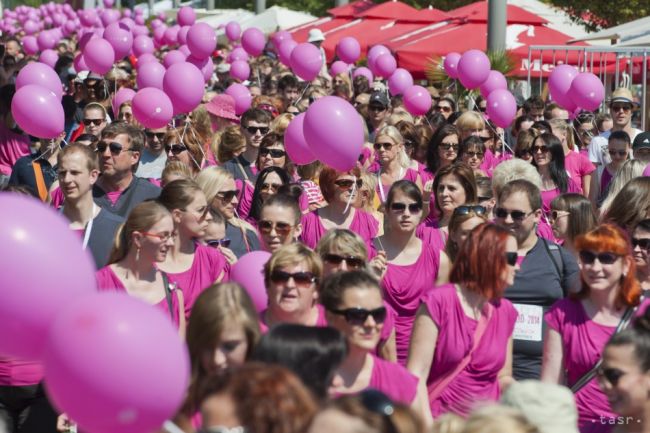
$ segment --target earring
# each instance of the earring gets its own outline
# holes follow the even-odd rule
[[[136,251],[136,255],[135,259],[137,263],[138,262],[140,258],[140,248],[138,247]]]

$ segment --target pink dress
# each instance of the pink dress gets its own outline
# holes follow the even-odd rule
[[[99,291],[111,291],[128,293],[124,285],[109,265],[104,267],[96,272],[95,276],[96,276],[97,287]],[[173,312],[169,311],[167,299],[164,298],[154,306],[164,312],[165,316],[172,320],[177,329],[180,325],[178,297],[172,290],[172,297],[171,297]]]
[[[395,322],[397,357],[400,364],[405,365],[408,354],[409,345],[412,328],[421,297],[434,289],[439,265],[439,251],[427,247],[426,243],[422,241],[422,251],[415,263],[408,265],[397,265],[388,263],[386,272],[381,283],[384,293],[384,299],[396,313]],[[376,246],[372,245],[372,256],[376,255]]]
[[[317,320],[315,326],[318,327],[327,327],[328,323],[326,318],[325,309],[320,303],[316,305],[318,312]],[[266,322],[267,308],[260,313],[259,320],[260,327],[262,334],[268,333],[269,327]]]
[[[318,243],[320,239],[324,236],[327,231],[323,225],[318,213],[319,208],[302,216],[301,222],[302,228],[301,241],[310,248],[314,249]],[[373,238],[377,235],[379,223],[370,213],[357,209],[353,209],[354,215],[351,223],[349,229],[359,235],[369,247]]]
[[[418,379],[401,365],[381,359],[373,355],[373,367],[368,388],[379,390],[395,401],[409,406],[415,399],[417,391]]]
[[[189,318],[192,307],[198,296],[208,287],[217,282],[224,282],[228,281],[230,272],[230,265],[219,250],[200,244],[196,244],[196,248],[192,266],[187,270],[180,273],[167,273],[170,283],[176,283],[178,288],[183,290],[186,318]]]
[[[496,402],[500,395],[498,375],[505,364],[508,342],[514,329],[517,313],[511,302],[504,298],[499,301],[491,301],[493,312],[484,334],[468,365],[452,380],[436,399],[429,402],[434,417],[450,412],[466,417],[476,403],[487,400]],[[438,329],[438,335],[435,351],[427,381],[428,391],[432,391],[435,379],[454,370],[472,347],[474,335],[478,322],[465,314],[454,285],[446,284],[426,294],[421,300]]]

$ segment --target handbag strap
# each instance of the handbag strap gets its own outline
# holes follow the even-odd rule
[[[601,355],[598,360],[593,367],[576,381],[571,387],[571,391],[575,394],[581,390],[585,386],[596,376],[598,370],[602,364],[603,360]],[[633,314],[636,310],[636,308],[628,307],[624,313],[612,336],[617,334],[626,328],[630,321]]]
[[[487,310],[486,314],[481,314],[476,328],[474,334],[472,347],[465,357],[459,362],[455,369],[437,378],[432,385],[433,385],[429,394],[429,402],[437,399],[452,380],[457,377],[460,372],[464,370],[471,360],[473,354],[478,347],[483,336],[486,330],[493,313],[493,306],[487,301]]]
[[[167,275],[165,272],[160,271],[162,275],[163,282],[168,309],[169,312],[172,320],[172,324],[174,321],[174,314],[172,300],[172,293]]]
[[[38,195],[41,201],[45,202],[47,198],[48,193],[44,178],[44,177],[40,163],[36,162],[32,162],[32,166],[34,171]]]

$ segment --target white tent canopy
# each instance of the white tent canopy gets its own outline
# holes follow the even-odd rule
[[[258,27],[263,33],[271,33],[280,30],[284,30],[298,26],[315,20],[318,18],[308,13],[301,12],[278,6],[272,6],[259,15],[253,16],[240,22],[242,29],[253,27]]]
[[[507,0],[507,3],[520,7],[548,21],[547,27],[577,39],[588,37],[589,35],[584,27],[572,21],[567,13],[560,9],[541,2],[537,0]],[[582,41],[587,39],[578,39]]]
[[[213,10],[207,11],[205,15],[200,18],[197,18],[197,22],[202,22],[206,23],[212,27],[217,29],[231,21],[241,22],[256,16],[251,12],[244,9],[222,9],[218,10]],[[197,17],[201,16],[200,15],[197,10]]]
[[[596,32],[588,35],[582,38],[575,39],[575,41],[611,40],[617,40],[622,43],[645,36],[650,34],[650,17],[645,17],[637,20],[626,23]],[[632,45],[638,45],[640,44],[633,43]]]

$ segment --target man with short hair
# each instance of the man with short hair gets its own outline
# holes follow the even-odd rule
[[[294,75],[290,74],[286,74],[279,79],[277,86],[278,91],[278,95],[285,99],[285,106],[288,106],[294,104],[300,96],[299,83],[298,79]]]
[[[634,140],[632,145],[633,153],[634,158],[639,160],[647,164],[650,164],[650,132],[643,132],[638,134]]]
[[[143,135],[139,129],[129,124],[119,122],[108,125],[102,132],[100,141],[97,145],[101,175],[93,187],[93,196],[97,204],[115,214],[125,218],[136,205],[145,200],[158,197],[161,189],[146,180],[133,175],[137,168],[144,145]]]
[[[61,211],[68,220],[70,229],[81,233],[82,247],[89,250],[92,254],[97,270],[107,265],[117,231],[124,219],[96,205],[93,200],[92,189],[99,176],[99,172],[96,153],[88,147],[81,144],[73,143],[62,149],[58,156],[58,181],[65,200]]]
[[[604,165],[610,162],[608,151],[608,139],[611,132],[619,130],[627,132],[632,142],[634,142],[637,135],[641,133],[642,131],[632,127],[632,112],[635,105],[633,99],[632,93],[629,89],[621,87],[616,89],[613,93],[609,103],[609,107],[613,122],[613,127],[608,131],[603,132],[598,136],[593,138],[589,146],[589,158],[591,162],[597,165]]]
[[[267,111],[255,108],[252,108],[243,113],[241,120],[241,129],[246,139],[246,146],[244,152],[221,166],[231,173],[236,180],[248,181],[254,183],[258,171],[255,165],[258,155],[259,148],[262,140],[269,131],[269,125],[272,119],[271,114]]]
[[[512,301],[520,316],[515,326],[513,352],[513,375],[516,380],[529,379],[539,379],[541,370],[544,330],[545,332],[544,314],[553,303],[579,287],[579,270],[575,258],[561,246],[537,236],[536,229],[542,217],[542,202],[540,190],[530,182],[523,180],[515,180],[506,184],[500,191],[494,213],[496,217],[495,222],[509,230],[517,240],[520,270],[516,273],[514,284],[505,290],[505,297]]]
[[[370,96],[367,109],[367,123],[369,134],[370,142],[373,142],[376,134],[385,124],[384,122],[390,114],[390,102],[388,98],[386,90],[379,90],[373,92]]]
[[[545,104],[543,99],[539,96],[530,96],[523,104],[522,108],[523,114],[528,115],[532,117],[534,121],[539,121],[544,120],[544,112]]]
[[[546,108],[544,111],[544,120],[549,121],[555,119],[568,120],[568,111],[560,106],[559,104],[552,102],[546,106]]]
[[[144,132],[146,139],[146,144],[135,175],[143,178],[160,179],[167,160],[167,155],[164,151],[163,141],[167,131],[166,127],[156,129],[146,128]]]

